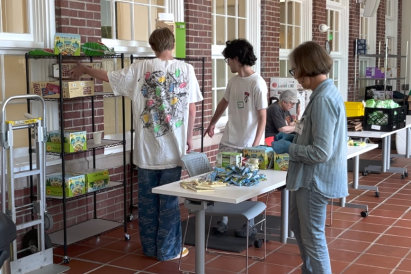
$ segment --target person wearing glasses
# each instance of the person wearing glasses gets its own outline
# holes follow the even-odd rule
[[[295,136],[283,134],[279,140],[272,143],[272,147],[276,153],[289,153],[289,167],[286,182],[286,187],[290,192],[290,209],[289,226],[294,233],[299,247],[302,260],[302,274],[332,274],[325,232],[326,208],[330,198],[340,198],[348,195],[347,178],[347,137],[346,114],[342,96],[331,79],[327,79],[327,75],[332,67],[333,61],[324,48],[314,42],[310,41],[300,45],[291,52],[289,59],[292,67],[291,74],[304,88],[313,90],[310,101],[300,121],[296,123]]]
[[[270,105],[267,110],[267,119],[265,131],[265,139],[273,137],[280,132],[286,133],[290,133],[294,132],[295,127],[295,123],[293,118],[289,111],[293,108],[295,104],[299,102],[297,97],[295,93],[290,90],[286,90],[281,93],[278,101]]]
[[[266,120],[267,96],[267,84],[261,76],[254,72],[252,68],[257,60],[253,50],[253,46],[245,39],[236,39],[226,42],[226,47],[222,53],[232,73],[237,73],[228,82],[224,96],[219,103],[207,129],[204,135],[214,136],[214,131],[216,123],[228,107],[228,120],[221,141],[218,152],[242,152],[244,147],[250,147],[259,145],[265,128]],[[213,230],[224,234],[228,229],[228,219],[225,215],[222,220],[217,223]],[[247,237],[247,226],[245,225],[241,228],[236,230],[235,235],[238,237]],[[254,235],[258,231],[254,228],[249,230],[249,235]],[[250,220],[250,226],[254,226],[254,220]]]

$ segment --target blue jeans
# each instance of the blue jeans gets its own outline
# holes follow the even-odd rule
[[[138,169],[138,191],[139,197],[138,202],[139,224],[140,237],[144,255],[151,257],[155,257],[160,261],[168,260],[174,258],[181,252],[182,244],[180,211],[178,197],[172,196],[152,194],[152,188],[174,182],[180,180],[181,174],[181,166],[176,168],[161,170]]]
[[[300,251],[303,263],[302,270],[302,274],[331,274],[331,267],[325,233],[326,208],[328,203],[328,199],[312,189],[302,187],[295,191],[290,191],[290,217],[289,221],[290,229],[294,232]]]

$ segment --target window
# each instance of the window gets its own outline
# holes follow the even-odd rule
[[[331,51],[330,55],[334,61],[332,69],[329,74],[329,78],[333,79],[336,86],[341,93],[344,100],[347,100],[348,84],[348,36],[349,28],[348,30],[349,22],[348,10],[349,0],[343,0],[335,1],[327,0],[326,23],[330,28],[327,32],[327,38],[330,43]]]
[[[54,0],[0,0],[0,107],[5,99],[13,95],[26,94],[26,67],[24,54],[28,51],[34,48],[50,48],[54,39],[55,25]],[[7,107],[6,112],[9,119],[24,119],[23,114],[27,112],[27,100],[13,101]],[[50,61],[46,61],[44,65],[36,61],[36,66],[30,66],[30,81],[37,81],[46,80],[49,75]],[[28,142],[27,131],[16,131],[14,140],[15,156],[20,157],[27,155],[27,150]],[[48,129],[58,129],[58,120],[51,117],[58,117],[58,109],[55,103],[51,102],[47,104],[47,125]],[[39,103],[32,102],[32,114],[35,115],[39,114]],[[45,14],[48,16],[35,16],[35,14]]]
[[[253,71],[259,72],[260,52],[260,34],[261,30],[260,25],[260,0],[212,0],[212,81],[212,90],[213,94],[212,105],[214,112],[219,102],[224,96],[226,86],[229,79],[234,76],[229,69],[223,58],[222,51],[225,49],[225,41],[240,38],[245,38],[253,45],[255,53],[258,59]],[[219,127],[224,126],[227,121],[227,112],[225,112],[217,125]],[[253,18],[253,20],[248,19]]]
[[[290,63],[288,60],[288,56],[292,49],[293,49],[303,42],[311,40],[311,36],[312,32],[311,27],[311,19],[309,15],[312,14],[312,0],[281,0],[280,3],[280,71],[280,77],[292,77],[288,72],[291,67]]]
[[[129,53],[134,52],[149,53],[153,53],[148,43],[149,34],[155,29],[156,20],[158,17],[158,13],[165,13],[169,12],[168,7],[172,6],[177,10],[183,8],[179,1],[163,0],[100,0],[101,8],[101,17],[102,23],[101,30],[103,43],[110,47],[116,47],[116,51]],[[183,18],[178,19],[176,15],[182,12],[175,14],[175,21],[183,21]]]
[[[392,18],[393,16],[393,7],[394,1],[392,0],[386,0],[385,4],[386,6],[385,16],[389,18]]]

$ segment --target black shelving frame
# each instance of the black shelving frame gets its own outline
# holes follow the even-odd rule
[[[130,166],[130,214],[128,218],[129,222],[132,218],[133,210],[139,207],[133,204],[133,184],[134,172],[136,169],[133,162],[133,153],[134,147],[133,149],[134,140],[133,135],[134,131],[133,124],[133,107],[131,101],[131,122],[130,131],[131,139]],[[176,58],[174,59],[189,62],[201,62],[201,92],[204,99],[205,85],[205,56],[200,58]],[[193,129],[195,131],[201,131],[201,153],[204,149],[204,100],[202,100],[201,105],[202,105],[201,112],[201,126]],[[157,57],[152,56],[138,56],[130,55],[130,63],[133,64],[135,60],[140,60],[153,59]]]
[[[72,197],[66,197],[65,188],[63,184],[63,195],[62,199],[63,211],[63,241],[64,257],[63,262],[68,263],[70,259],[67,253],[67,227],[66,204],[68,200],[79,199],[88,196],[93,195],[94,207],[94,219],[97,219],[97,193],[108,191],[123,186],[124,208],[124,218],[123,223],[119,222],[119,226],[124,226],[125,240],[127,241],[131,239],[127,232],[127,207],[126,203],[127,199],[126,161],[126,157],[125,102],[124,96],[122,99],[123,141],[113,141],[98,146],[94,146],[84,151],[72,153],[68,153],[64,151],[64,145],[62,144],[60,153],[47,152],[48,155],[55,155],[61,157],[61,162],[62,180],[64,183],[66,174],[65,163],[65,156],[71,154],[86,153],[89,151],[93,151],[93,168],[96,168],[96,149],[99,149],[123,145],[123,180],[120,184],[96,191]],[[32,56],[27,53],[25,54],[26,68],[26,80],[27,94],[30,94],[30,82],[29,59],[56,59],[59,66],[59,78],[60,94],[59,98],[43,98],[47,101],[58,101],[60,108],[59,112],[61,140],[64,140],[64,101],[91,99],[92,121],[92,129],[94,133],[95,129],[95,103],[94,101],[96,97],[117,97],[112,93],[101,92],[91,96],[71,98],[64,98],[62,88],[63,79],[62,78],[62,66],[63,60],[78,60],[76,61],[87,60],[93,63],[93,58],[105,59],[112,58],[121,59],[121,68],[124,68],[124,54],[119,54],[99,56],[63,56],[62,54],[51,56]],[[36,152],[32,149],[31,138],[31,134],[29,129],[29,156],[30,170],[33,169],[32,153]],[[30,197],[32,201],[35,200],[33,178],[30,176]],[[30,100],[27,100],[27,111],[31,114]],[[50,197],[46,199],[56,199]],[[93,235],[98,236],[99,234]]]

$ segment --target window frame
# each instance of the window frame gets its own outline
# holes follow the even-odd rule
[[[345,102],[348,98],[348,52],[349,44],[348,46],[349,20],[349,0],[342,0],[338,3],[333,1],[327,0],[326,7],[326,11],[331,10],[337,11],[340,13],[339,16],[340,21],[339,24],[339,52],[331,51],[330,55],[333,61],[339,60],[339,68],[338,85],[337,87],[340,92]]]
[[[301,35],[300,39],[301,43],[312,40],[312,7],[313,1],[311,0],[293,0],[293,1],[302,3],[301,4],[301,18],[300,18],[302,26],[300,35]],[[287,65],[286,74],[285,78],[293,78],[288,72],[288,63],[289,63],[288,59],[288,55],[291,53],[292,49],[281,49],[280,47],[279,52],[279,60],[281,65],[281,61],[285,61]],[[279,69],[280,69],[281,72],[281,66]]]
[[[246,39],[253,45],[255,56],[256,54],[257,59],[256,63],[253,68],[256,73],[260,73],[261,65],[261,48],[260,44],[261,40],[261,0],[247,0],[246,7]],[[216,82],[215,76],[217,76],[213,70],[214,66],[214,62],[219,59],[222,60],[224,59],[222,52],[226,45],[216,45],[212,44],[212,52],[211,59],[213,63],[212,68],[212,76],[214,80],[213,83]],[[222,116],[219,120],[216,125],[217,131],[223,131],[228,120],[228,116]],[[216,91],[222,89],[222,87],[216,87],[212,86],[211,90],[212,94],[212,100],[217,100]],[[215,21],[216,16],[213,12],[215,10],[213,6],[212,9],[212,25],[215,26]],[[212,113],[214,114],[216,108],[212,107]],[[212,34],[216,36],[216,34],[212,29]],[[227,79],[227,83],[224,87],[225,89],[229,79]],[[252,16],[253,20],[249,20]],[[216,41],[213,38],[212,41]],[[227,71],[226,69],[226,77],[227,75]],[[218,101],[216,105],[217,107]],[[254,30],[256,31],[249,31]]]
[[[153,55],[153,52],[148,42],[134,41],[116,39],[102,38],[102,43],[109,47],[109,48],[114,47],[118,53],[125,53],[148,56],[149,55]],[[165,6],[165,13],[174,13],[174,20],[177,22],[184,22],[184,0],[164,0]],[[115,29],[116,23],[116,15],[115,6],[116,2],[129,3],[128,0],[124,1],[120,0],[107,0],[107,2],[110,2],[111,8],[111,17],[112,33],[112,37],[116,37]],[[151,5],[151,3],[147,4],[140,4],[147,6]],[[151,17],[151,13],[149,13],[149,20]]]

